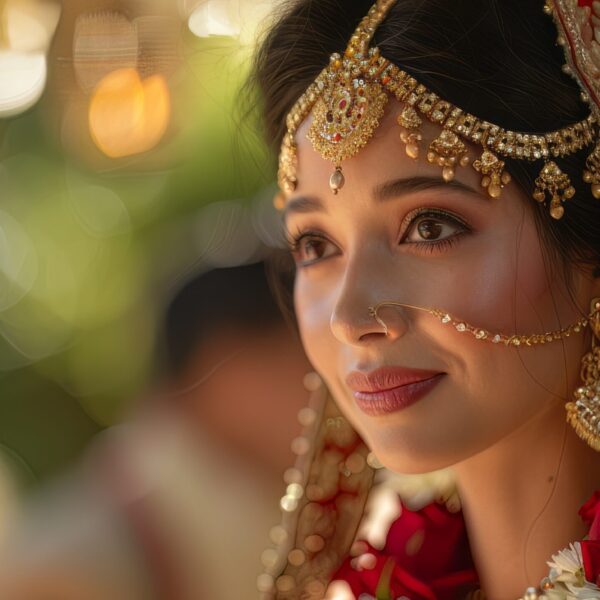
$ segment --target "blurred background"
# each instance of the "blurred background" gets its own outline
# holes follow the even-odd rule
[[[94,433],[120,419],[129,400],[139,394],[152,374],[158,323],[169,297],[190,277],[213,266],[237,265],[259,259],[264,245],[277,245],[277,220],[270,203],[273,195],[271,163],[244,117],[240,90],[249,66],[253,42],[270,8],[270,2],[229,0],[202,2],[183,0],[66,1],[62,4],[41,0],[8,0],[1,2],[0,53],[0,449],[25,485],[36,485],[71,460]]]
[[[295,415],[309,396],[301,383],[309,367],[295,338],[269,309],[262,267],[228,279],[210,275],[260,261],[282,245],[278,217],[271,203],[275,192],[273,162],[262,143],[244,86],[255,44],[268,24],[275,0],[40,0],[0,0],[0,541],[23,511],[27,521],[61,522],[57,514],[76,514],[73,503],[85,508],[90,480],[97,483],[98,468],[85,477],[81,466],[113,453],[113,426],[125,421],[141,422],[142,436],[152,462],[174,451],[169,425],[150,436],[175,404],[178,423],[197,420],[203,425],[188,437],[203,440],[192,452],[208,458],[214,473],[249,473],[250,463],[261,472],[247,480],[265,493],[254,501],[265,509],[256,526],[277,515],[276,489],[286,462],[293,461],[288,445],[297,427]],[[241,351],[242,357],[222,381],[213,377],[210,392],[201,382]],[[191,401],[172,404],[154,398],[183,388],[192,391]],[[25,557],[45,526],[18,535]],[[211,496],[215,505],[234,494],[240,511],[249,510],[239,503],[240,489],[218,490]],[[47,487],[59,488],[56,503],[36,500],[44,509],[29,508],[30,498],[47,497]],[[242,347],[252,346],[255,363],[244,362]],[[274,445],[263,447],[269,431],[277,430]],[[76,480],[77,491],[66,492],[66,477]],[[213,457],[231,456],[227,468]],[[130,591],[123,598],[153,597]],[[206,497],[206,479],[201,479],[200,496]],[[115,591],[97,597],[121,598]],[[32,590],[18,597],[39,598]],[[254,429],[263,446],[247,432]],[[231,288],[235,300],[223,300]],[[55,549],[52,533],[43,533]],[[242,598],[232,591],[222,597]]]

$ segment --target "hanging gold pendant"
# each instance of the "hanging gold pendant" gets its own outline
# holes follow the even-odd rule
[[[505,185],[511,181],[511,177],[509,173],[504,170],[505,166],[505,162],[499,159],[495,154],[486,149],[482,154],[480,158],[474,161],[472,166],[478,172],[482,174],[481,184],[487,191],[490,197],[497,198],[501,195],[501,192]]]
[[[546,195],[550,196],[550,205],[549,210],[551,217],[557,220],[563,217],[564,211],[562,204],[565,200],[572,198],[575,194],[575,190],[571,183],[569,176],[561,171],[557,164],[553,161],[547,161],[535,181],[536,186],[532,197],[537,201],[541,203],[546,200]]]
[[[583,173],[583,178],[585,182],[591,184],[591,190],[592,194],[595,198],[600,199],[600,142],[598,142],[591,153],[586,160],[586,168]]]
[[[326,83],[322,82],[323,88],[322,96],[317,102],[313,111],[314,117],[307,136],[313,147],[322,157],[333,162],[336,168],[330,178],[330,188],[335,195],[343,187],[344,181],[341,166],[342,161],[355,155],[367,144],[378,126],[388,100],[388,95],[379,83],[368,81],[361,75],[363,64],[347,57],[343,59],[338,55],[333,55],[327,74]],[[370,60],[375,64],[378,56],[373,55]]]
[[[572,426],[580,438],[596,451],[600,451],[600,346],[596,345],[600,334],[600,299],[596,298],[592,301],[592,314],[589,321],[592,332],[592,350],[583,356],[581,367],[581,376],[582,384],[574,393],[575,400],[566,404],[567,418],[568,423]]]
[[[398,118],[398,123],[401,129],[400,136],[401,140],[405,145],[406,155],[413,159],[418,159],[420,154],[419,142],[423,139],[420,130],[422,120],[414,108],[410,106],[405,106]]]
[[[439,165],[442,169],[442,176],[445,182],[449,182],[453,180],[455,176],[455,169],[457,165],[464,166],[468,165],[469,161],[466,145],[462,141],[457,134],[447,129],[443,129],[440,135],[430,143],[427,155],[427,159],[430,163]]]
[[[343,174],[341,166],[337,165],[335,170],[330,177],[329,184],[330,188],[335,196],[341,188],[342,189],[345,183],[345,178]]]

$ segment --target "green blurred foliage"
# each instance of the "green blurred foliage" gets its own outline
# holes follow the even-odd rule
[[[170,271],[187,251],[186,241],[179,246],[173,230],[207,203],[229,199],[251,199],[273,180],[272,161],[256,134],[256,127],[246,112],[247,102],[240,90],[247,72],[251,54],[231,38],[196,39],[182,24],[183,64],[169,81],[175,111],[171,127],[160,146],[142,156],[103,162],[100,170],[62,144],[60,119],[69,118],[60,101],[62,90],[53,90],[52,63],[46,94],[38,105],[23,115],[0,122],[0,422],[0,445],[25,482],[39,482],[73,460],[93,434],[120,418],[130,402],[140,396],[153,379],[155,347],[166,292],[160,285],[177,274]]]

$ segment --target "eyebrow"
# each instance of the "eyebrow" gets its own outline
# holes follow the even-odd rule
[[[485,198],[481,192],[470,186],[457,180],[446,182],[442,177],[420,176],[419,177],[401,178],[388,181],[375,187],[373,193],[374,201],[381,202],[386,201],[410,193],[440,188],[450,189],[467,193],[476,196],[481,199]]]
[[[416,177],[394,179],[376,186],[371,194],[376,202],[384,202],[408,194],[433,189],[448,188],[475,196],[479,199],[488,200],[481,192],[468,185],[457,180],[447,182],[441,177],[420,176]],[[284,210],[284,220],[292,213],[324,212],[326,208],[319,198],[312,196],[297,196],[288,201]]]

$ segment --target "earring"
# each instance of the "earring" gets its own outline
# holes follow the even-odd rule
[[[591,191],[594,197],[598,199],[600,198],[600,142],[598,142],[591,153],[586,160],[586,168],[583,173],[583,180],[591,185]]]
[[[581,368],[581,377],[583,385],[574,392],[575,401],[566,404],[567,420],[579,436],[594,450],[600,451],[600,346],[597,342],[600,338],[600,298],[594,298],[591,306],[592,314],[589,321],[592,332],[592,350],[582,357]]]

